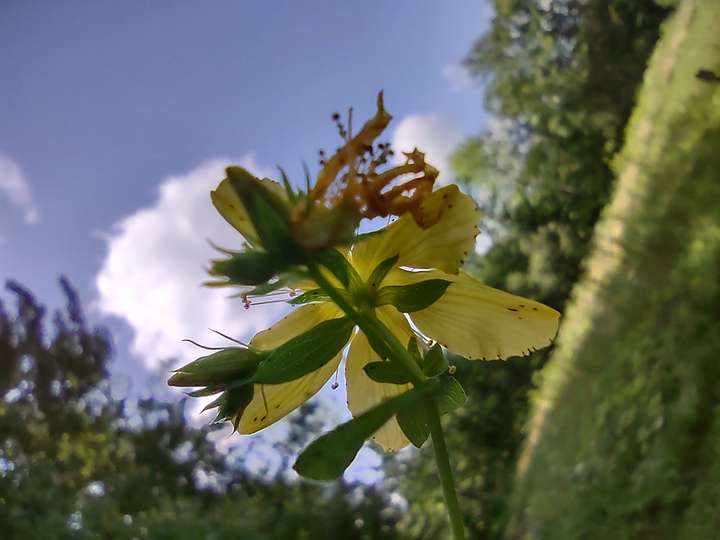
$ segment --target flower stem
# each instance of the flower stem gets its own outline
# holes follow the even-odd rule
[[[361,312],[355,309],[347,300],[325,277],[315,263],[309,261],[308,266],[311,276],[316,282],[328,295],[358,326],[372,342],[383,344],[394,359],[406,369],[414,386],[421,384],[428,379],[410,354],[389,329],[372,313]],[[465,540],[464,526],[456,492],[454,479],[440,419],[439,411],[434,399],[430,398],[425,404],[426,410],[437,466],[452,532],[452,540]]]
[[[465,535],[462,515],[459,506],[452,469],[450,463],[449,456],[437,406],[434,402],[426,402],[426,415],[428,419],[438,473],[440,478],[447,511],[454,540],[465,540]]]

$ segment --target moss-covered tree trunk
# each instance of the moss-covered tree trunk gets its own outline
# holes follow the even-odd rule
[[[650,62],[626,138],[626,145],[615,164],[618,176],[614,195],[595,232],[595,245],[564,321],[554,357],[544,370],[526,445],[519,468],[509,537],[530,539],[629,538],[667,539],[688,538],[720,538],[720,0],[685,0],[665,26],[662,38]]]

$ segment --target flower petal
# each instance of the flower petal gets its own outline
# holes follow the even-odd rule
[[[352,253],[353,263],[363,278],[367,278],[375,267],[381,262],[399,253],[398,266],[407,266],[419,268],[437,268],[449,273],[456,273],[466,258],[469,251],[473,249],[478,230],[477,225],[480,218],[480,212],[473,200],[461,192],[454,184],[433,192],[422,205],[422,210],[427,214],[441,214],[438,222],[424,230],[417,225],[410,214],[406,214],[384,229],[382,233],[373,236],[355,246]]]
[[[245,239],[252,243],[257,243],[258,239],[257,234],[248,214],[241,200],[232,187],[228,178],[222,180],[215,190],[211,191],[211,199],[214,206],[226,221],[242,234]],[[286,194],[284,189],[279,183],[263,177],[260,181],[272,191],[276,192],[281,197],[286,198]]]
[[[560,315],[557,311],[538,302],[489,287],[463,273],[456,276],[437,271],[421,272],[409,272],[394,270],[386,279],[394,284],[406,284],[433,278],[446,279],[452,282],[443,296],[428,308],[411,314],[412,321],[424,334],[446,346],[450,351],[470,358],[493,359],[529,354],[532,350],[550,345],[557,332]]]
[[[317,393],[337,369],[342,356],[342,351],[332,360],[316,371],[289,383],[274,385],[255,385],[253,398],[243,413],[238,426],[238,431],[243,434],[253,433],[270,425],[288,414]],[[251,342],[251,346],[261,350],[272,349],[309,330],[321,322],[338,316],[341,312],[334,304],[328,303],[306,304],[296,309],[270,328],[257,334]]]
[[[353,416],[357,416],[387,399],[403,393],[411,388],[410,384],[401,385],[378,383],[370,379],[362,369],[367,363],[380,360],[376,352],[371,348],[364,334],[358,331],[351,343],[346,362],[346,375],[348,406]],[[408,445],[409,441],[400,428],[395,416],[373,435],[372,439],[387,451],[396,451]],[[404,345],[413,333],[404,317],[392,308],[381,308],[377,310],[378,316],[400,340]]]

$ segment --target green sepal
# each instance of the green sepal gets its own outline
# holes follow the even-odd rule
[[[323,204],[312,204],[306,199],[308,204],[304,216],[299,220],[295,222],[295,231],[298,242],[310,250],[319,250],[338,245],[348,245],[352,244],[356,230],[361,218],[357,203],[353,197],[344,196],[329,207]]]
[[[233,424],[234,429],[237,430],[240,419],[245,409],[252,400],[254,393],[254,388],[252,384],[246,384],[224,392],[221,396],[212,403],[206,407],[206,409],[218,407],[218,412],[216,417],[212,423],[218,423],[224,421],[231,420]]]
[[[278,166],[282,181],[288,200],[292,205],[296,204],[298,199],[298,195],[293,189],[291,185],[288,177],[286,173],[283,168]]]
[[[382,287],[378,292],[378,305],[392,304],[399,311],[405,313],[412,313],[427,308],[439,299],[445,292],[447,288],[452,282],[440,279],[431,279],[408,285],[388,286]]]
[[[283,269],[284,264],[272,254],[261,250],[249,250],[234,255],[228,258],[211,261],[211,267],[208,273],[213,276],[227,278],[229,284],[244,285],[261,285],[265,283]]]
[[[394,362],[386,361],[382,361],[380,362],[371,362],[365,365],[363,369],[368,377],[374,381],[380,383],[403,384],[410,382],[410,380],[405,370]]]
[[[286,286],[288,281],[287,277],[280,276],[275,280],[262,283],[235,296],[262,296],[275,291]]]
[[[350,284],[351,280],[355,281],[359,280],[356,272],[344,255],[337,250],[331,248],[315,253],[314,256],[317,261],[325,267],[347,288]]]
[[[329,301],[330,299],[325,292],[321,289],[313,289],[287,301],[290,305],[300,305],[312,302],[323,301]]]
[[[378,264],[372,272],[368,281],[368,285],[372,287],[378,287],[382,282],[389,272],[396,264],[399,259],[399,253],[386,259]]]
[[[298,458],[293,467],[301,476],[317,480],[330,480],[340,477],[353,460],[365,441],[369,438],[391,418],[400,411],[415,404],[429,393],[436,385],[436,381],[431,381],[398,396],[391,398],[318,438],[305,448]]]
[[[420,448],[428,438],[430,433],[429,425],[426,412],[424,407],[419,406],[417,407],[407,408],[397,413],[396,418],[401,429],[410,442],[416,447]]]
[[[168,381],[169,386],[186,387],[211,386],[220,386],[237,379],[251,377],[263,359],[267,356],[267,353],[243,347],[230,347],[200,358],[176,370]]]
[[[435,377],[447,371],[448,367],[448,362],[440,345],[437,343],[426,353],[421,365],[423,373],[429,377]]]
[[[261,245],[278,260],[283,260],[288,262],[299,262],[299,252],[298,247],[292,236],[290,218],[290,208],[286,201],[270,190],[256,177],[241,167],[231,166],[226,169],[227,178],[241,201],[251,220],[259,238]]]
[[[346,317],[342,317],[322,322],[306,332],[291,339],[279,347],[271,351],[267,358],[261,362],[252,380],[259,384],[280,384],[292,381],[319,369],[334,358],[348,342],[354,325],[352,321]]]
[[[224,386],[209,386],[193,391],[185,393],[189,397],[205,397],[217,394],[224,390]]]

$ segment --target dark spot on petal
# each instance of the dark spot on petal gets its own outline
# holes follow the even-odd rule
[[[517,308],[509,307],[505,308],[510,311],[517,312],[518,310]]]

